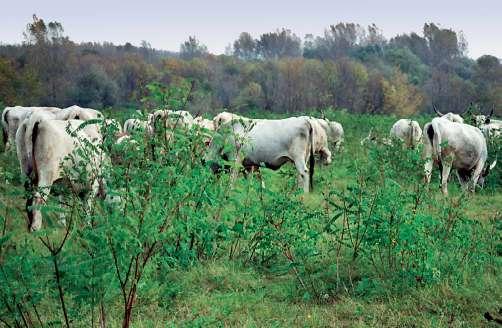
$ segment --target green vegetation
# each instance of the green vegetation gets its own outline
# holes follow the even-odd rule
[[[329,109],[324,115],[343,124],[346,134],[343,152],[335,154],[333,164],[316,169],[314,193],[303,195],[297,186],[295,169],[287,165],[276,173],[265,169],[262,176],[239,177],[233,184],[228,174],[215,175],[201,162],[205,152],[203,137],[196,129],[188,131],[177,129],[170,140],[161,132],[152,141],[140,134],[133,136],[134,142],[115,144],[110,130],[102,146],[115,162],[104,169],[109,198],[105,200],[84,198],[65,187],[63,205],[52,195],[44,208],[44,230],[28,235],[25,226],[23,182],[14,153],[0,154],[0,323],[6,327],[55,326],[194,327],[217,326],[353,326],[364,327],[387,326],[433,327],[444,326],[485,326],[483,314],[488,311],[496,317],[502,297],[502,271],[501,181],[497,175],[490,177],[486,187],[475,194],[464,194],[452,180],[450,197],[441,196],[435,179],[428,190],[422,183],[422,160],[419,150],[402,150],[401,146],[359,145],[372,127],[376,135],[386,136],[395,117],[355,114]],[[151,84],[145,104],[154,107],[182,108],[190,85],[182,82],[177,88]],[[82,151],[83,155],[97,150],[89,146]],[[77,175],[85,179],[87,174],[83,168]],[[63,213],[67,225],[59,223]]]
[[[214,56],[193,35],[181,45],[179,54],[156,50],[143,41],[142,46],[86,43],[77,44],[64,35],[60,22],[47,23],[35,16],[27,28],[23,45],[0,45],[0,104],[66,106],[75,104],[103,109],[108,116],[121,120],[136,116],[135,109],[180,108],[209,117],[222,108],[252,116],[268,118],[307,114],[327,117],[343,124],[346,144],[330,166],[316,167],[314,192],[303,196],[296,183],[296,171],[289,165],[276,172],[264,169],[261,175],[240,176],[234,183],[226,173],[215,175],[204,165],[204,133],[176,129],[171,139],[161,132],[152,140],[140,134],[132,136],[134,141],[115,145],[111,129],[101,146],[113,161],[100,174],[107,186],[108,199],[94,198],[75,193],[71,185],[58,186],[64,200],[52,194],[43,209],[44,230],[31,234],[26,233],[24,181],[14,152],[0,154],[0,326],[11,327],[130,327],[282,326],[343,327],[478,327],[490,325],[483,316],[486,311],[499,318],[502,305],[502,142],[493,139],[489,145],[490,161],[498,157],[499,163],[477,194],[464,194],[453,177],[448,198],[440,194],[435,170],[430,188],[423,186],[421,150],[402,150],[401,145],[359,144],[366,135],[386,136],[397,117],[414,117],[423,125],[434,101],[443,112],[465,110],[472,101],[480,105],[470,114],[495,106],[495,117],[502,113],[502,65],[496,57],[485,55],[475,61],[466,57],[466,43],[461,33],[429,23],[424,25],[422,36],[412,32],[386,40],[377,27],[343,23],[330,26],[322,36],[307,35],[303,40],[285,28],[255,37],[244,31],[227,54]],[[87,156],[98,150],[87,145],[80,155]],[[86,179],[86,169],[78,167],[76,176]]]

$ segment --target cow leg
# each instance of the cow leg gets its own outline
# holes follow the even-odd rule
[[[250,170],[250,173],[254,175],[258,178],[261,183],[261,186],[264,190],[265,188],[265,184],[262,176],[261,171],[259,166],[252,166]]]
[[[472,172],[466,170],[458,169],[456,172],[458,180],[463,190],[465,191],[469,186],[468,187],[469,181],[470,181],[472,176]]]
[[[423,159],[424,158],[425,159],[424,170],[424,179],[426,184],[430,184],[433,167],[432,145],[428,141],[424,141]]]
[[[15,140],[17,129],[15,130],[9,130],[8,137],[7,141],[5,145],[5,151],[10,150],[13,145],[13,141],[15,141]],[[9,129],[11,128],[10,126]]]
[[[59,222],[61,225],[66,226],[66,222],[65,215],[64,211],[63,211],[59,213]],[[64,199],[63,195],[59,195],[58,198],[61,205],[62,207],[64,203]]]
[[[92,185],[91,188],[92,189],[90,193],[87,197],[86,202],[86,212],[88,212],[90,213],[93,207],[94,201],[97,196],[99,193],[99,183],[95,180]]]
[[[478,161],[478,162],[472,174],[472,178],[471,182],[469,186],[469,191],[473,192],[474,193],[475,192],[475,188],[479,179],[480,176],[483,171],[485,162],[481,161]]]
[[[298,171],[299,175],[299,181],[303,184],[303,188],[305,193],[308,193],[310,189],[309,178],[309,171],[305,162],[303,159],[295,159],[294,162],[295,166]]]
[[[237,179],[239,172],[240,168],[242,165],[243,160],[241,155],[239,152],[236,156],[235,161],[235,167],[232,168],[231,177],[231,184],[233,185]]]
[[[266,187],[260,168],[258,167],[256,171],[256,173],[258,177],[259,181],[260,179],[262,189],[265,189]]]
[[[42,228],[42,215],[40,207],[46,203],[46,198],[43,194],[38,191],[36,191],[33,196],[31,200],[31,209],[28,214],[29,219],[28,226],[30,232],[36,231]]]
[[[92,187],[91,185],[92,190],[88,198],[87,199],[87,209],[90,213],[93,207],[94,201],[97,198],[106,199],[106,191],[105,184],[104,180],[96,179],[93,182]]]
[[[33,211],[32,207],[34,202],[34,197],[33,186],[31,182],[26,180],[25,185],[25,192],[27,196],[26,205],[25,207],[27,215],[27,223],[28,231],[31,231],[31,228],[33,220]]]
[[[458,170],[456,172],[457,178],[462,189],[465,190],[466,186],[466,182],[463,176],[462,177]]]
[[[13,138],[12,137],[11,133],[8,133],[7,138],[6,142],[5,140],[5,144],[4,151],[6,152],[10,150],[11,146],[11,141],[16,139],[11,139]],[[13,137],[15,138],[15,136]]]
[[[32,203],[31,215],[31,219],[29,223],[29,231],[35,231],[39,230],[42,226],[42,214],[40,208],[42,206],[45,204],[53,183],[52,175],[48,172],[44,172],[43,170],[40,170],[38,178],[38,182],[33,194]],[[30,212],[28,216],[30,219]]]
[[[332,154],[328,148],[323,148],[321,151],[321,156],[325,165],[327,165],[331,164],[332,160]]]
[[[441,179],[441,188],[442,192],[444,195],[448,195],[448,179],[450,174],[452,163],[453,162],[451,158],[447,158],[442,162]]]
[[[424,166],[424,170],[425,176],[424,175],[425,182],[426,184],[430,184],[432,172],[433,167],[433,163],[432,158],[427,158]]]

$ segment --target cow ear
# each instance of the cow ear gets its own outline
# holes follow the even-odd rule
[[[490,170],[493,170],[497,163],[497,160],[493,160],[495,161],[489,166]]]

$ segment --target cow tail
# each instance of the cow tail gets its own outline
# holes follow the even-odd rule
[[[8,129],[7,131],[8,123],[7,118],[9,110],[5,110],[2,114],[2,123],[1,121],[3,140],[4,145],[5,147],[8,141]]]
[[[19,161],[22,173],[29,176],[32,166],[27,157],[28,152],[26,148],[27,144],[26,142],[27,122],[25,121],[20,124],[16,133],[16,151]]]
[[[441,161],[441,143],[442,143],[440,131],[438,124],[434,121],[432,121],[431,124],[430,129],[432,129],[433,134],[432,136],[431,143],[436,154],[438,161]],[[431,138],[430,134],[428,138]]]
[[[25,188],[27,200],[26,201],[26,210],[28,218],[28,230],[32,226],[34,218],[33,212],[33,208],[36,190],[35,189],[38,183],[37,165],[36,164],[35,158],[33,155],[32,160],[33,168],[29,174],[25,183]],[[34,156],[34,149],[36,141],[38,134],[38,126],[39,122],[36,122],[33,128],[32,135],[31,134],[32,147],[31,152]]]
[[[309,121],[309,142],[310,146],[309,159],[309,186],[311,193],[313,190],[313,180],[315,164],[314,151],[314,146],[313,129],[312,125]]]
[[[39,132],[39,123],[41,122],[36,122],[33,127],[31,137],[31,148],[29,149],[31,153],[31,158],[30,162],[32,163],[32,174],[30,174],[32,178],[32,182],[36,185],[38,182],[38,170],[36,161],[35,156],[35,152],[36,142]]]
[[[31,180],[26,180],[24,186],[25,186],[26,196],[26,205],[25,207],[28,219],[28,231],[32,225],[34,217],[33,215],[33,211],[32,207],[34,202],[34,198],[33,185],[30,181]]]
[[[8,134],[6,129],[5,126],[2,125],[2,134],[3,138],[2,138],[4,146],[5,147],[7,143],[8,139]]]
[[[411,144],[414,149],[417,145],[418,138],[419,138],[421,133],[420,128],[420,127],[417,122],[414,122],[412,129]]]

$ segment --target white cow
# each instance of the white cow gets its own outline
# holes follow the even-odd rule
[[[84,121],[94,119],[103,118],[102,114],[98,111],[88,108],[82,108],[78,106],[72,106],[64,109],[54,108],[46,108],[42,110],[31,111],[33,112],[25,118],[26,124],[21,124],[16,133],[15,137],[16,143],[16,147],[18,158],[21,156],[26,156],[27,161],[31,160],[32,143],[31,138],[32,134],[32,130],[36,124],[46,120],[64,120],[79,119]],[[118,134],[121,134],[121,126],[114,120],[106,120],[104,125],[108,125],[112,124],[118,126]]]
[[[487,123],[487,116],[485,115],[475,115],[474,118],[474,124],[478,127],[483,126],[481,125],[487,124],[490,122],[488,121]]]
[[[83,120],[85,121],[93,119],[103,118],[103,114],[101,112],[94,109],[81,107],[74,105],[69,107],[62,109],[57,113],[57,120],[68,120],[72,119],[79,120]]]
[[[414,148],[421,142],[422,134],[422,130],[418,122],[410,119],[400,119],[393,125],[390,131],[391,137],[397,138],[403,142],[403,145],[409,148]]]
[[[194,124],[198,125],[199,127],[204,128],[208,130],[213,131],[215,130],[215,126],[214,121],[207,119],[204,118],[200,116],[199,116],[194,119]]]
[[[302,183],[304,191],[308,193],[312,186],[314,167],[313,127],[308,118],[302,117],[295,117],[281,120],[259,120],[250,126],[238,120],[230,122],[221,127],[223,137],[223,141],[216,139],[212,141],[207,158],[215,172],[222,168],[216,161],[221,158],[235,162],[248,170],[265,167],[276,170],[288,162],[293,162],[299,174],[299,179]],[[225,134],[226,126],[231,132]],[[228,144],[236,146],[230,150]],[[310,169],[306,166],[309,159]]]
[[[141,131],[151,132],[151,128],[147,121],[145,121],[138,119],[127,119],[124,124],[123,128],[123,132],[127,134],[131,134],[136,132]]]
[[[77,130],[84,121],[78,120],[46,120],[36,122],[31,130],[31,135],[27,135],[25,139],[30,139],[31,157],[20,155],[19,160],[22,172],[30,179],[27,187],[29,194],[27,201],[28,227],[31,232],[40,229],[42,225],[42,215],[39,207],[44,204],[53,184],[64,177],[63,173],[65,170],[70,173],[68,177],[75,190],[82,191],[92,190],[94,196],[104,192],[103,183],[98,179],[105,156],[99,152],[91,151],[87,160],[83,158],[74,150],[82,148],[82,139],[94,144],[99,143],[102,138],[97,125],[87,125],[81,129]],[[78,183],[78,174],[74,168],[81,165],[86,168],[89,180],[85,184]],[[68,128],[76,133],[76,137],[72,137],[67,131]],[[26,125],[30,121],[26,120],[21,125]],[[26,149],[26,144],[23,148],[19,143],[17,147]],[[68,155],[73,155],[70,160]]]
[[[149,115],[149,120],[148,122],[152,131],[155,131],[155,127],[158,121],[164,121],[164,127],[168,129],[172,129],[176,127],[180,127],[189,128],[194,124],[194,120],[192,116],[189,112],[181,110],[180,111],[164,110],[156,110],[153,114]]]
[[[321,161],[323,163],[326,165],[330,164],[332,161],[332,154],[329,148],[328,141],[328,137],[327,132],[321,123],[319,119],[315,118],[309,117],[304,116],[304,118],[308,119],[312,127],[313,150],[314,154],[320,155]]]
[[[480,129],[484,134],[487,138],[496,138],[502,136],[502,121],[492,120],[491,122],[487,124],[483,124],[479,127]]]
[[[16,106],[14,107],[7,107],[3,110],[1,120],[4,143],[5,143],[5,150],[9,150],[13,143],[15,143],[15,138],[17,130],[22,121],[33,113],[36,112],[44,112],[55,113],[61,109],[54,107],[28,107]]]
[[[502,121],[498,120],[493,120],[492,118],[494,111],[495,107],[492,107],[492,108],[489,114],[487,115],[475,115],[474,117],[474,121],[475,125],[479,127],[483,125],[493,123],[494,121],[498,123],[502,124]]]
[[[424,155],[427,160],[425,166],[425,175],[426,183],[430,183],[432,171],[433,161],[439,165],[441,172],[441,187],[443,194],[448,195],[447,183],[451,168],[453,168],[457,170],[461,183],[465,187],[467,182],[471,182],[469,190],[473,191],[477,183],[483,184],[484,178],[495,165],[496,161],[490,167],[485,167],[487,156],[487,148],[485,138],[479,129],[470,125],[454,122],[442,117],[440,118],[435,118],[424,126],[423,136],[424,148]]]
[[[332,153],[329,147],[329,143],[335,146],[335,150],[339,150],[343,141],[343,134],[344,134],[342,126],[336,122],[331,122],[325,119],[320,119],[312,117],[306,116],[301,116],[301,118],[308,119],[312,126],[313,132],[312,138],[313,136],[314,153],[320,155],[322,162],[327,165],[332,162]]]
[[[334,121],[330,121],[327,119],[316,119],[323,128],[327,134],[328,142],[329,143],[333,144],[336,151],[341,150],[344,140],[344,131],[342,125],[339,123]]]
[[[15,135],[15,140],[17,156],[20,161],[26,163],[31,163],[32,159],[32,152],[33,148],[32,141],[33,128],[39,123],[46,120],[55,120],[58,112],[54,112],[39,110],[40,111],[35,111],[24,119],[19,126]],[[54,142],[58,142],[55,139]]]
[[[214,126],[215,130],[217,130],[223,125],[232,121],[236,120],[240,120],[246,123],[246,124],[251,123],[255,120],[249,118],[232,113],[224,111],[216,115],[213,119]]]
[[[488,116],[482,115],[477,115],[474,117],[476,125],[480,128],[487,138],[491,138],[498,137],[502,135],[502,120],[496,120],[491,118],[495,109],[493,108]]]

